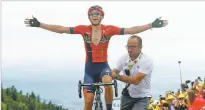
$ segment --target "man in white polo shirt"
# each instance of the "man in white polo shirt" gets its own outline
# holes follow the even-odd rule
[[[149,101],[151,97],[151,76],[153,68],[153,62],[148,56],[141,52],[142,46],[142,40],[139,36],[133,35],[128,39],[128,41],[126,47],[128,51],[128,53],[122,56],[117,63],[117,67],[113,69],[112,78],[126,83],[126,87],[124,88],[122,92],[121,103],[121,110],[148,110],[149,105]],[[123,75],[118,74],[122,71]]]

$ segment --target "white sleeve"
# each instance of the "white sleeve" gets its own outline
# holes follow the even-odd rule
[[[145,62],[140,66],[139,71],[140,73],[149,74],[152,72],[153,68],[153,61],[151,60],[149,60]]]
[[[120,71],[124,70],[123,69],[123,67],[125,56],[122,56],[117,62],[115,69],[119,70]]]

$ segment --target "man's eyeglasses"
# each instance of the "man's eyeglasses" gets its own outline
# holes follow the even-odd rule
[[[102,15],[100,14],[102,13],[97,10],[93,10],[88,14],[93,15]]]
[[[130,70],[126,69],[124,70],[126,75],[129,76],[130,74]]]
[[[128,49],[128,48],[133,49],[137,47],[140,47],[138,46],[129,46],[128,45],[124,46]]]

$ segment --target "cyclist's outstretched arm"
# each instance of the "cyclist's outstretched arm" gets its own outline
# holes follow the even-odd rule
[[[54,32],[62,34],[65,33],[70,34],[70,27],[66,27],[59,25],[54,25],[50,24],[40,23],[40,28],[48,30]]]
[[[25,22],[26,26],[33,27],[37,27],[50,31],[62,34],[63,33],[71,34],[70,33],[70,27],[66,27],[58,25],[47,24],[39,22],[37,19],[38,18],[33,17],[32,19],[25,19],[24,24]]]
[[[149,24],[145,24],[147,25],[137,26],[136,26],[129,28],[125,28],[124,30],[124,34],[135,34],[148,30],[152,28]]]
[[[156,18],[158,19],[154,19],[156,20],[151,23],[144,25],[140,26],[136,26],[129,28],[125,28],[124,30],[124,34],[135,34],[148,30],[152,28],[158,28],[165,27],[168,23],[168,21],[166,20],[159,20],[162,18]]]

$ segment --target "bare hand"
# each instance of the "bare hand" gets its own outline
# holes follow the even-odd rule
[[[112,76],[111,74],[112,78],[112,79],[116,79],[119,74],[118,74],[113,71],[112,72]]]

